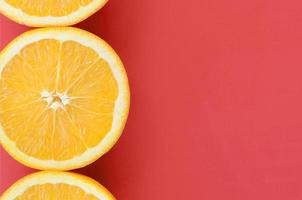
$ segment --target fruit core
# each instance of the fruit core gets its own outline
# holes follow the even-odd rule
[[[55,110],[59,108],[64,109],[66,105],[68,105],[70,102],[70,98],[66,93],[50,92],[46,91],[42,91],[41,94],[42,99],[46,101],[47,102],[49,107]]]

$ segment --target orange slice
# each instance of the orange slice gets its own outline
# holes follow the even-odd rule
[[[118,139],[126,122],[129,106],[129,90],[127,76],[122,63],[117,55],[109,45],[95,35],[76,28],[43,28],[27,32],[18,37],[5,48],[0,55],[0,141],[9,154],[22,163],[28,166],[39,169],[50,169],[67,170],[82,167],[92,162],[108,151]]]
[[[2,13],[6,16],[18,23],[23,24],[30,26],[36,27],[53,26],[66,26],[75,24],[87,18],[98,10],[105,5],[108,0],[42,0],[0,0],[0,13]]]
[[[14,184],[2,195],[1,200],[115,200],[112,194],[104,187],[100,184],[94,180],[88,177],[81,175],[73,173],[65,172],[54,172],[44,171],[29,175],[19,180]]]

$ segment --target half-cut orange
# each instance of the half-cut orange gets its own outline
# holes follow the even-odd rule
[[[6,16],[18,23],[24,24],[30,26],[36,27],[53,26],[66,26],[75,24],[87,18],[98,10],[105,5],[108,0],[42,0],[0,0],[0,13],[2,13]]]
[[[81,175],[73,173],[65,172],[55,172],[43,171],[45,172],[40,172],[29,175],[19,180],[8,189],[0,198],[2,200],[115,200],[112,194],[104,187],[100,184],[94,180],[88,177]]]
[[[101,39],[91,33],[75,28],[44,28],[27,32],[18,37],[5,48],[0,55],[0,141],[3,146],[15,159],[28,166],[39,169],[50,169],[67,170],[82,167],[92,162],[108,151],[118,139],[124,127],[127,118],[129,106],[129,90],[127,76],[122,63],[117,55],[111,47]]]

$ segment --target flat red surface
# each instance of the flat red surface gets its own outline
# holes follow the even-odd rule
[[[300,0],[255,0],[251,1],[233,0],[190,0],[186,1],[174,0],[111,0],[104,8],[79,26],[100,36],[110,43],[121,56],[129,75],[132,95],[132,104],[129,119],[123,135],[115,147],[106,155],[93,164],[76,172],[91,176],[103,184],[120,200],[184,200],[298,200],[302,199],[302,64],[302,4]],[[1,193],[16,180],[32,171],[14,161],[8,154],[1,150],[0,157],[1,161],[0,188]],[[0,43],[1,49],[13,38],[27,29],[0,16]]]

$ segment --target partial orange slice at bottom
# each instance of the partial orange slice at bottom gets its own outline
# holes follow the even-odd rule
[[[88,177],[81,175],[73,173],[63,172],[53,172],[43,171],[45,172],[40,172],[29,175],[19,180],[14,184],[2,195],[1,200],[113,200],[115,199],[111,193],[104,187],[100,184],[94,180]]]

